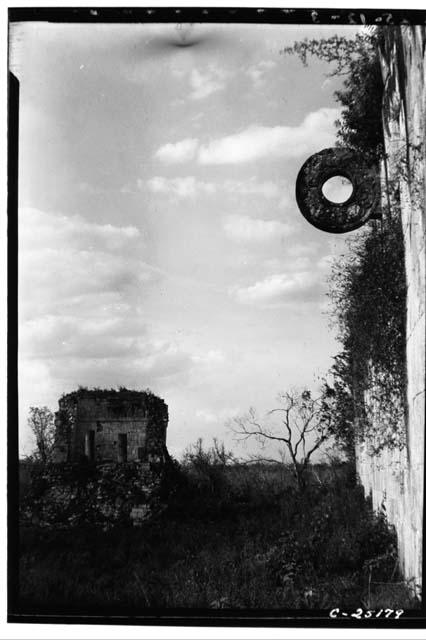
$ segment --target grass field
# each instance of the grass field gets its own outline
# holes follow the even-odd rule
[[[22,528],[21,535],[20,590],[22,606],[28,610],[94,610],[107,607],[111,613],[123,607],[138,611],[154,608],[173,608],[326,609],[334,607],[374,607],[411,608],[415,606],[400,579],[396,566],[395,536],[382,517],[373,516],[369,504],[344,465],[336,471],[322,466],[313,470],[307,490],[300,494],[293,485],[289,470],[279,466],[257,465],[251,467],[206,465],[177,470],[170,481],[168,507],[158,518],[140,528],[118,527],[105,531],[91,527],[62,531],[32,527]]]

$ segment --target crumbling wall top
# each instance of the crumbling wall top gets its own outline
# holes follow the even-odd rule
[[[118,389],[109,389],[80,387],[76,390],[62,395],[59,400],[59,406],[69,405],[77,404],[79,400],[87,399],[102,400],[127,400],[140,402],[148,406],[165,405],[164,400],[148,389],[142,390],[133,390],[122,387]]]

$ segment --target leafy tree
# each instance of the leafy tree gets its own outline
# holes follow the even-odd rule
[[[343,77],[343,88],[334,92],[336,100],[342,107],[342,114],[337,123],[338,144],[363,152],[365,158],[373,164],[383,155],[382,100],[383,84],[378,52],[382,37],[380,27],[357,35],[353,38],[348,38],[338,35],[325,39],[306,39],[284,49],[282,53],[298,56],[306,67],[309,57],[315,57],[330,64],[332,68],[328,77]]]
[[[34,459],[43,463],[44,464],[48,463],[51,459],[54,446],[55,431],[54,416],[47,406],[41,407],[30,407],[29,413],[28,424],[35,437],[36,443],[36,449],[34,453]]]
[[[268,412],[267,416],[279,416],[280,420],[278,425],[259,418],[255,409],[251,407],[247,413],[232,419],[229,426],[238,439],[245,440],[252,438],[256,440],[264,447],[267,441],[282,444],[288,452],[298,485],[301,490],[305,489],[307,469],[312,456],[332,435],[330,429],[331,422],[330,399],[326,392],[314,397],[307,389],[300,391],[295,389],[278,394],[278,406]]]

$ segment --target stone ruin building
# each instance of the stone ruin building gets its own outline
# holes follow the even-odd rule
[[[120,463],[137,461],[144,462],[162,462],[167,455],[166,444],[166,433],[168,422],[168,407],[162,399],[148,391],[80,389],[62,396],[59,400],[59,409],[55,415],[56,436],[55,441],[54,459],[55,463],[88,461],[95,463]]]

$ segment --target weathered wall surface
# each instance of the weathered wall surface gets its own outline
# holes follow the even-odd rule
[[[398,196],[404,236],[407,283],[407,377],[406,448],[386,448],[377,456],[369,456],[369,442],[357,447],[357,469],[366,492],[371,492],[374,507],[378,509],[384,506],[389,520],[396,527],[401,565],[405,577],[420,589],[422,581],[422,551],[425,433],[425,210],[426,188],[425,153],[426,110],[425,105],[425,57],[426,29],[420,25],[389,28],[381,54],[382,70],[385,84],[383,114],[387,160],[383,179],[390,191]]]
[[[87,454],[87,438],[92,437],[93,455],[94,461],[126,461],[147,460],[156,456],[161,456],[166,442],[166,433],[168,418],[167,406],[159,397],[143,392],[82,390],[60,398],[56,422],[58,435],[56,445],[56,462],[77,461]],[[125,437],[125,459],[120,458],[120,437]]]
[[[100,526],[105,529],[118,524],[127,525],[131,524],[138,525],[164,509],[162,501],[164,482],[166,470],[163,465],[154,465],[148,462],[128,462],[127,464],[109,463],[94,465],[82,465],[78,463],[70,463],[50,465],[29,465],[30,483],[26,485],[21,485],[20,508],[21,523],[62,529],[88,525]]]

